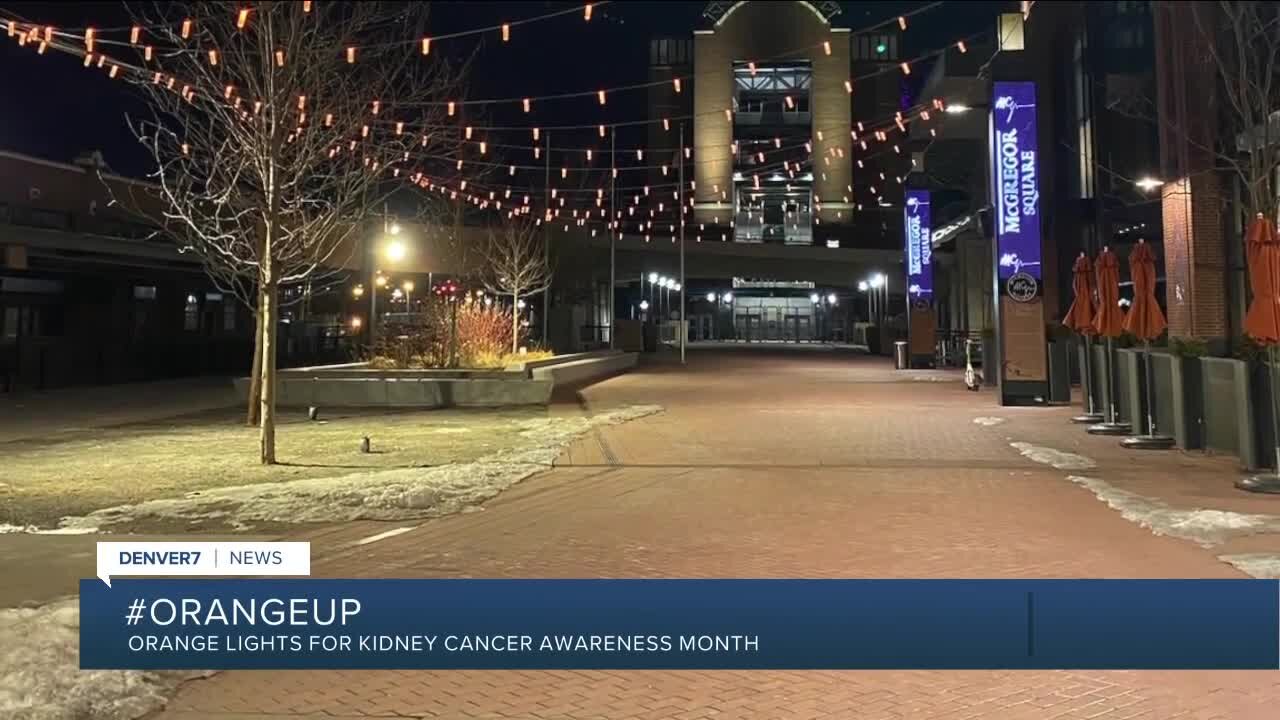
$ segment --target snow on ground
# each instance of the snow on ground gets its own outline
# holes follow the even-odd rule
[[[1280,579],[1280,555],[1263,553],[1248,553],[1244,554],[1222,555],[1219,559],[1256,578],[1263,579]]]
[[[36,526],[22,526],[0,523],[0,535],[16,533],[24,533],[48,535],[69,535],[88,534],[95,531],[91,528],[81,528],[75,527],[44,529],[37,528]]]
[[[986,416],[982,417],[973,418],[973,423],[979,425],[986,427],[994,426],[1006,422],[1006,418],[991,416]]]
[[[251,529],[255,523],[298,523],[347,521],[361,519],[392,520],[437,517],[471,509],[519,481],[551,466],[557,456],[575,439],[597,427],[614,425],[662,411],[659,406],[632,406],[591,416],[563,416],[518,421],[519,434],[524,441],[519,447],[497,452],[474,461],[437,466],[351,473],[337,476],[228,487],[190,493],[180,498],[161,499],[99,510],[85,516],[62,519],[62,531],[86,531],[149,520],[220,521],[238,529]]]
[[[1093,460],[1085,456],[1024,442],[1011,442],[1011,446],[1018,450],[1023,456],[1036,462],[1049,465],[1055,468],[1063,470],[1085,470],[1094,468],[1096,464]]]
[[[71,598],[35,608],[0,609],[0,717],[15,720],[132,720],[161,707],[172,690],[183,679],[197,675],[189,672],[83,671],[78,669],[79,615],[78,599]]]
[[[1248,514],[1210,509],[1183,510],[1174,508],[1159,500],[1120,489],[1101,479],[1071,475],[1068,479],[1091,490],[1097,498],[1121,513],[1124,518],[1149,529],[1155,534],[1174,537],[1195,542],[1203,547],[1210,547],[1221,544],[1232,536],[1266,532],[1280,532],[1280,516],[1274,515]]]

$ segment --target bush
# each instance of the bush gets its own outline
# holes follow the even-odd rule
[[[370,367],[377,369],[411,368],[418,369],[447,367],[449,363],[453,320],[449,305],[436,301],[415,323],[388,325],[379,329],[379,341],[369,356]],[[549,352],[540,354],[536,351],[522,356],[512,354],[512,315],[501,307],[487,306],[479,302],[464,301],[457,304],[457,366],[464,368],[501,368],[511,363],[551,356]],[[526,330],[521,327],[518,338],[521,344],[527,342]]]
[[[1169,340],[1169,348],[1172,353],[1180,357],[1188,357],[1193,358],[1202,357],[1208,355],[1208,346],[1206,341],[1200,338],[1188,337],[1176,337]]]

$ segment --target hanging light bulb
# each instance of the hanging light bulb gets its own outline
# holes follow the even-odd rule
[[[283,67],[285,63],[285,54],[283,50],[276,50],[275,55],[276,63],[278,67]]]
[[[149,62],[152,58],[153,54],[153,47],[149,45],[144,48],[144,60]]]
[[[910,75],[911,71],[910,68],[909,63],[903,61],[900,65],[902,71],[904,75]]]
[[[964,41],[960,40],[957,44],[957,47],[962,54],[967,53],[967,47]]]
[[[396,135],[398,136],[403,134],[404,126],[404,121],[396,121]]]
[[[189,39],[191,31],[192,21],[189,19],[184,19],[181,26],[181,37],[184,39]]]
[[[599,105],[606,105],[606,95],[604,90],[599,90],[597,94]]]
[[[676,93],[681,93],[682,89],[681,84],[681,79],[677,77],[673,79],[674,88]]]
[[[535,146],[534,149],[534,158],[539,160],[540,156],[540,150],[541,150],[540,146]]]
[[[832,50],[831,46],[830,41],[824,41],[823,46],[825,54],[829,56],[832,54]]]
[[[455,101],[449,101],[447,104],[447,114],[451,117],[455,115],[456,105]]]
[[[538,141],[540,138],[540,128],[534,127],[532,130],[532,134],[534,141]]]
[[[586,3],[584,7],[584,20],[589,22],[592,17],[592,3]]]
[[[907,21],[905,16],[899,16],[897,19],[901,30],[907,30]]]
[[[479,144],[480,154],[485,155],[487,151],[487,142],[482,140]]]
[[[374,100],[372,103],[372,114],[376,116],[380,113],[381,104],[380,100]]]
[[[510,24],[504,23],[501,27],[503,42],[508,42],[510,38]]]
[[[225,86],[224,95],[224,99],[230,99],[234,91],[234,85],[229,84]]]
[[[95,28],[89,27],[85,29],[84,38],[86,49],[89,53],[92,53],[94,49],[95,37]],[[15,26],[11,21],[10,25],[11,33]]]
[[[346,50],[346,58],[348,64],[354,64],[356,57],[356,48],[353,46],[348,46]]]
[[[304,0],[303,4],[303,13],[311,13],[312,4],[311,0]]]
[[[643,160],[643,149],[637,149],[636,152],[637,160]]]
[[[586,158],[588,162],[592,161],[593,156],[593,152],[591,149],[587,149],[586,152]]]
[[[605,137],[606,132],[605,130],[605,126],[601,124],[598,128],[598,133],[601,138]]]
[[[250,10],[247,8],[241,8],[238,12],[236,25],[238,30],[243,30],[246,26]],[[136,40],[132,41],[136,43]]]
[[[851,94],[853,89],[853,85],[851,80],[847,80],[844,82],[844,86],[848,94]]]
[[[757,72],[756,66],[754,62],[748,62],[747,66],[751,75],[755,76]]]
[[[473,134],[473,130],[472,126],[465,126],[465,139],[469,140],[472,139]]]
[[[516,166],[512,164],[509,168],[509,176],[514,176],[516,172]]]
[[[130,37],[130,44],[137,45],[140,41],[142,28],[136,25],[132,27]]]
[[[430,54],[431,46],[431,37],[423,37],[421,40],[421,54],[425,56]]]
[[[218,51],[215,49],[209,49],[208,54],[209,62],[211,66],[218,66]]]
[[[669,119],[664,117],[663,119],[663,123],[664,131],[669,131],[670,129],[670,124]]]

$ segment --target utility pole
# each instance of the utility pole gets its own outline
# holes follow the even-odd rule
[[[551,133],[547,131],[544,146],[544,200],[546,208],[544,218],[544,257],[548,270],[550,267],[551,221],[552,214],[550,177],[551,141]],[[542,341],[548,350],[550,348],[549,335],[549,305],[551,289],[550,281],[547,287],[543,292],[542,333]]]
[[[678,155],[679,168],[678,177],[679,188],[678,195],[680,286],[678,293],[680,305],[679,321],[680,341],[680,356],[682,365],[686,363],[686,347],[687,341],[685,289],[685,221],[684,180],[684,122],[680,123],[680,137]]]
[[[615,304],[616,290],[616,227],[613,221],[616,201],[616,127],[610,129],[611,149],[610,157],[611,162],[609,214],[610,248],[610,267],[608,305],[608,319],[609,349],[615,349],[615,338],[614,327],[616,320]]]

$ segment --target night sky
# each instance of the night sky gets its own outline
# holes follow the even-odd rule
[[[578,13],[515,28],[511,43],[502,43],[497,34],[443,42],[432,51],[465,55],[481,44],[470,79],[471,98],[545,95],[647,82],[648,41],[655,36],[687,36],[703,23],[704,2],[621,2],[596,8],[589,24]],[[101,150],[114,171],[131,175],[143,174],[147,166],[125,124],[126,113],[140,114],[141,108],[126,84],[108,79],[103,73],[86,71],[75,57],[54,53],[41,56],[6,39],[0,47],[0,148],[63,162],[87,150]],[[481,27],[583,5],[578,2],[433,2],[431,27],[441,34]],[[994,24],[993,12],[974,12],[976,5],[999,6],[995,3],[955,3],[917,16],[903,40],[906,57],[952,42],[957,35]],[[36,3],[11,1],[0,6],[35,22],[71,27],[128,26],[128,15],[119,2]],[[546,125],[640,120],[646,116],[645,92],[635,91],[612,96],[606,110],[590,99],[540,103],[535,122]],[[923,2],[844,2],[845,12],[835,19],[835,25],[859,29],[921,6]],[[517,126],[531,124],[528,118],[502,118],[500,109],[491,109],[489,123],[512,119]]]

